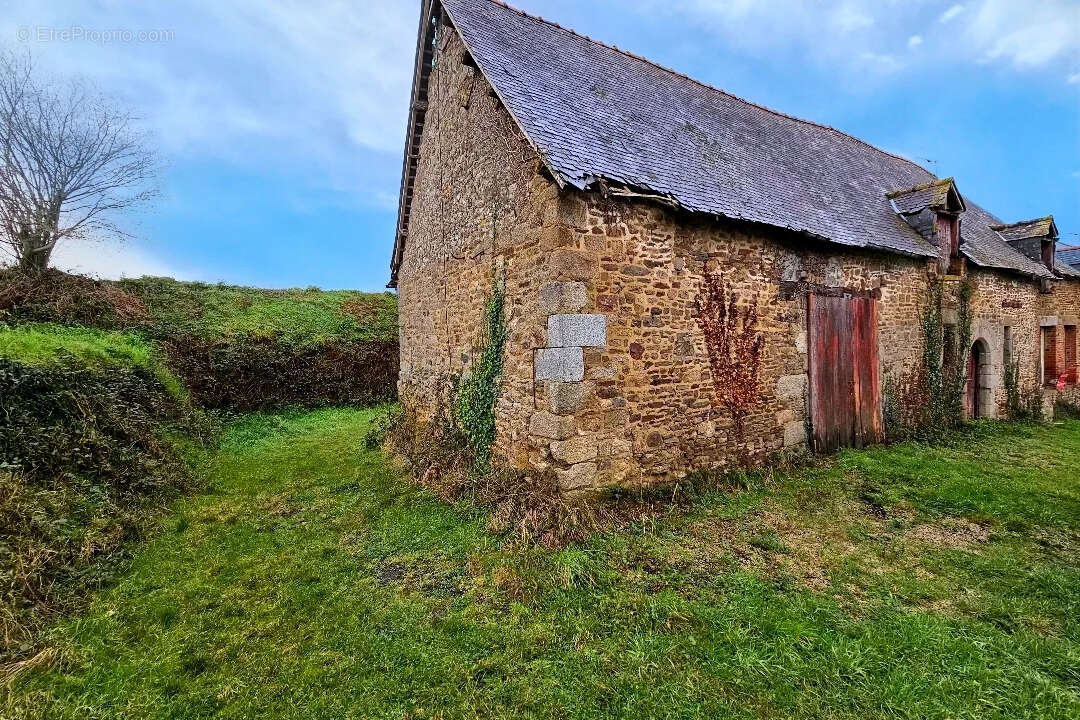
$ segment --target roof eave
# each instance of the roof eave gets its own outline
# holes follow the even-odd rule
[[[409,119],[403,159],[403,165],[399,196],[399,204],[398,217],[395,229],[395,242],[391,262],[391,277],[386,287],[393,289],[397,287],[397,280],[407,233],[407,209],[411,200],[411,187],[409,183],[409,176],[417,139],[417,125],[421,114],[426,112],[426,101],[422,107],[419,98],[422,87],[426,85],[427,78],[424,73],[424,63],[428,32],[433,31],[431,26],[438,0],[423,0],[419,22],[414,60],[414,77],[410,98]]]

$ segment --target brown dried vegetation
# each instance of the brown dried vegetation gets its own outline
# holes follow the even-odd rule
[[[707,274],[701,293],[694,299],[697,321],[705,337],[717,404],[729,410],[733,420],[736,434],[741,444],[744,434],[744,420],[759,398],[759,377],[764,339],[757,329],[758,323],[756,300],[740,312],[734,292],[728,292],[720,274]]]

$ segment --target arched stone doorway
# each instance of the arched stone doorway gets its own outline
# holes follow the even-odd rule
[[[990,376],[991,368],[989,347],[986,341],[981,338],[973,343],[969,353],[968,362],[965,401],[965,408],[967,416],[972,419],[992,417],[991,404],[993,400],[990,384]]]

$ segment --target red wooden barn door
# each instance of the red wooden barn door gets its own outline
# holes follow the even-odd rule
[[[820,452],[831,452],[843,447],[858,447],[882,441],[880,379],[876,300],[868,298],[836,297],[812,294],[808,296],[808,334],[810,341],[810,394],[814,449]]]

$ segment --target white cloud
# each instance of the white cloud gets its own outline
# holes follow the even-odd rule
[[[1076,72],[1069,75],[1068,74],[1067,81],[1070,84],[1076,84],[1080,83],[1080,72]]]
[[[832,18],[834,26],[840,31],[846,33],[866,28],[874,24],[874,18],[861,9],[855,3],[849,2],[841,5],[834,11]]]
[[[950,22],[963,12],[965,8],[962,4],[955,4],[946,10],[939,18],[939,22],[944,24]]]
[[[898,59],[892,55],[869,52],[863,52],[860,57],[864,64],[864,67],[880,72],[893,72],[903,67],[903,63]]]
[[[1041,67],[1080,53],[1080,6],[1067,0],[1045,0],[1039,3],[1017,3],[1012,0],[984,0],[973,13],[966,28],[966,39],[980,54],[983,61],[1004,60],[1021,69]]]
[[[928,0],[821,0],[811,3],[800,0],[636,0],[636,8],[645,14],[686,15],[723,38],[726,44],[754,53],[785,53],[832,68],[845,70],[855,77],[870,62],[879,69],[896,70],[907,66],[938,65],[942,62],[1007,64],[1018,70],[1044,69],[1070,73],[1064,64],[1080,55],[1080,4],[1073,0],[1041,0],[1037,4],[1011,0],[969,0],[946,7]],[[554,0],[522,0],[537,6]],[[845,35],[842,42],[829,39],[838,34]],[[920,48],[919,53],[903,53],[905,49]]]
[[[52,259],[52,265],[60,269],[106,279],[134,278],[144,276],[165,276],[180,279],[196,279],[196,274],[185,269],[176,267],[161,260],[134,242],[125,243],[103,242],[76,242],[58,245]]]
[[[6,10],[0,22],[0,46],[31,49],[36,63],[59,74],[82,74],[138,111],[166,156],[208,158],[261,169],[271,166],[286,168],[303,182],[350,188],[359,200],[370,196],[375,182],[388,180],[369,171],[373,158],[399,158],[403,146],[419,4],[394,0],[320,0],[311,3],[300,0],[192,0],[187,3],[121,3],[74,0],[27,0]],[[167,33],[163,42],[41,40],[49,29],[85,29],[161,30]],[[27,29],[31,36],[30,42],[16,42]]]

